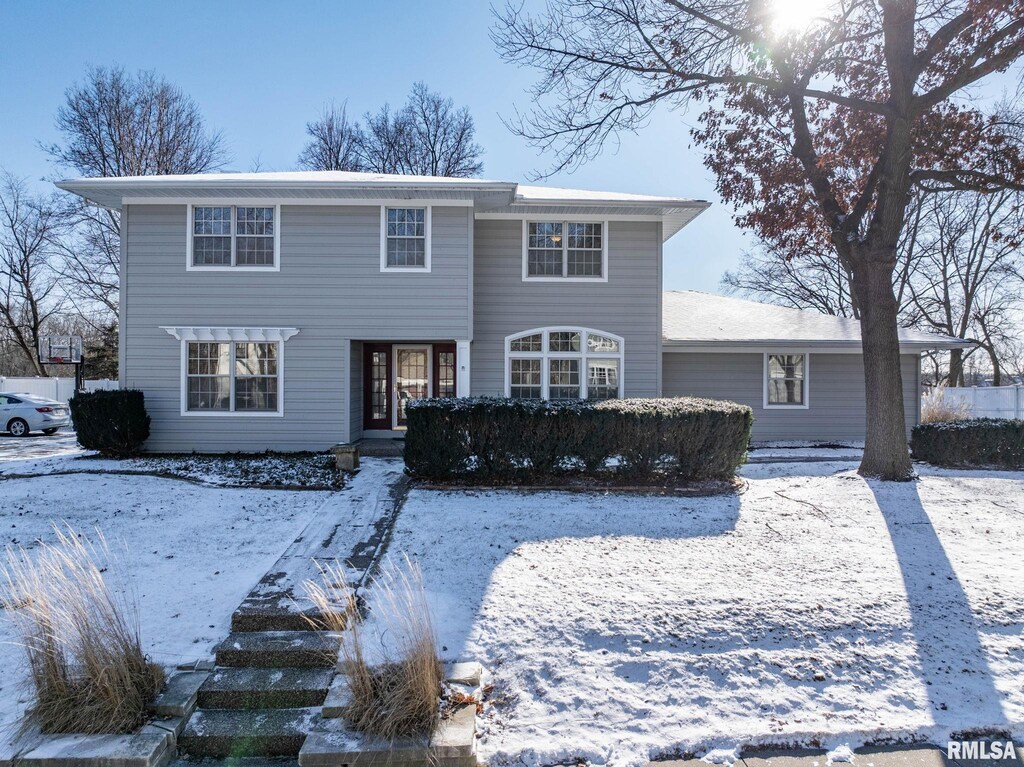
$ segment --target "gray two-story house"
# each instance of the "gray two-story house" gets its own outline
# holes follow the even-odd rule
[[[143,390],[152,420],[151,451],[317,450],[366,437],[401,437],[408,401],[424,397],[482,395],[545,399],[594,399],[691,394],[741,400],[755,407],[757,439],[854,439],[863,435],[863,390],[856,323],[807,312],[818,324],[780,321],[776,306],[759,316],[761,334],[708,332],[750,312],[720,297],[662,292],[662,245],[709,205],[697,200],[528,186],[510,182],[338,172],[291,172],[83,179],[60,182],[59,187],[121,213],[120,384]],[[903,339],[908,423],[917,418],[920,351],[959,343],[952,339],[911,332]]]

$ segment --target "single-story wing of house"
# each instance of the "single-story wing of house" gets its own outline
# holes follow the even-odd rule
[[[664,396],[689,395],[731,400],[751,406],[755,417],[753,436],[755,441],[810,441],[863,440],[865,433],[865,387],[859,322],[854,319],[694,291],[666,291],[663,296],[663,362],[662,387]],[[904,403],[908,431],[920,420],[921,362],[922,352],[965,347],[963,340],[905,328],[899,330]]]

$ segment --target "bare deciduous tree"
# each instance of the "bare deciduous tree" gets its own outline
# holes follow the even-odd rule
[[[907,302],[916,326],[972,341],[989,356],[996,380],[1000,377],[1000,349],[1011,332],[1008,326],[1015,307],[1021,306],[1021,239],[1024,234],[1024,215],[1019,194],[1010,190],[987,195],[968,192],[932,193],[923,195],[919,204],[920,214],[913,218],[910,229],[915,246],[916,276],[910,281]],[[953,386],[963,385],[963,351],[954,349],[949,356],[947,382]]]
[[[555,154],[554,170],[572,167],[592,158],[620,132],[642,129],[655,107],[686,108],[696,98],[704,109],[693,137],[705,150],[705,163],[716,175],[719,194],[736,209],[736,223],[754,230],[764,240],[797,256],[812,242],[830,248],[849,275],[861,327],[866,392],[866,435],[861,474],[904,480],[914,475],[906,440],[898,332],[899,303],[893,289],[898,250],[914,188],[971,189],[988,192],[1007,187],[1024,188],[1024,155],[993,115],[958,98],[966,88],[1016,64],[1024,53],[1024,5],[1015,0],[847,0],[829,3],[794,28],[779,30],[776,6],[764,0],[551,0],[533,16],[514,3],[499,15],[492,35],[503,58],[538,69],[530,110],[509,124],[521,135]]]
[[[345,103],[340,108],[333,104],[325,108],[321,116],[312,122],[307,123],[306,130],[310,138],[298,158],[299,167],[309,170],[342,171],[360,171],[364,169],[360,148],[363,142],[362,131],[358,123],[349,121]]]
[[[221,134],[208,130],[196,103],[181,90],[152,72],[126,73],[123,68],[90,68],[83,81],[68,89],[55,121],[63,141],[42,147],[59,167],[87,177],[133,176],[201,173],[222,168],[226,156]],[[68,204],[67,212],[74,234],[62,244],[64,258],[61,270],[68,290],[76,292],[80,298],[103,306],[116,316],[119,272],[120,218],[118,212],[98,209],[76,199]]]
[[[42,376],[47,374],[38,357],[39,343],[47,323],[61,311],[63,300],[59,287],[59,276],[54,267],[56,255],[53,245],[65,226],[58,201],[52,198],[35,196],[30,193],[24,180],[16,178],[4,171],[0,171],[0,327],[4,336],[20,351],[32,374]]]
[[[475,130],[473,119],[466,107],[456,108],[452,99],[431,91],[423,82],[415,83],[406,105],[396,112],[386,103],[375,113],[366,113],[363,118],[364,125],[348,120],[344,105],[340,109],[331,105],[317,120],[306,125],[310,139],[298,159],[300,167],[314,170],[339,170],[456,177],[474,177],[482,171],[481,148],[474,140]]]

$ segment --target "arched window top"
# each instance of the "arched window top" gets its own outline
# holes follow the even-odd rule
[[[505,337],[506,396],[523,399],[586,399],[597,400],[621,397],[624,348],[624,341],[620,336],[604,331],[574,326],[551,326],[528,330]]]
[[[604,354],[621,355],[623,340],[620,336],[603,331],[580,327],[564,326],[551,326],[529,330],[506,337],[506,350],[519,353],[556,354]]]

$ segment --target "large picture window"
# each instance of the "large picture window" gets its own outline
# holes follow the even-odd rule
[[[524,229],[523,280],[566,280],[603,281],[607,279],[607,261],[606,222],[543,221],[525,221]]]
[[[283,415],[283,343],[299,331],[294,328],[224,328],[164,327],[166,331],[182,342],[182,415]]]
[[[189,227],[187,268],[192,269],[239,269],[276,270],[278,266],[277,258],[278,244],[278,208],[274,206],[189,206]]]
[[[601,400],[622,397],[623,341],[620,337],[600,331],[583,328],[552,327],[535,329],[506,338],[506,396],[518,399],[579,400]]]
[[[764,407],[777,407],[804,408],[808,407],[808,355],[803,353],[766,353],[765,358],[765,380]]]

